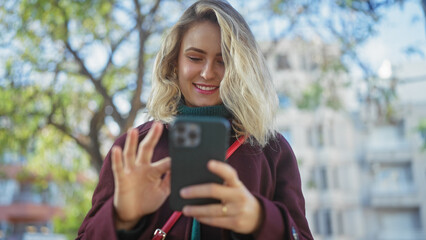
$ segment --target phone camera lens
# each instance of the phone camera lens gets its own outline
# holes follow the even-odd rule
[[[196,139],[198,135],[196,131],[190,131],[189,134],[189,138],[192,140]]]
[[[185,144],[185,138],[181,137],[177,137],[176,140],[177,145],[180,146],[181,146]]]
[[[181,124],[177,125],[176,128],[178,133],[182,133],[185,132],[185,125]]]

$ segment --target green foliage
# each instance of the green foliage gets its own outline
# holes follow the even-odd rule
[[[317,189],[317,185],[315,181],[314,182],[313,178],[310,178],[307,182],[307,188],[310,189]]]
[[[49,185],[49,180],[50,180],[47,175],[42,175],[33,170],[28,169],[25,165],[17,174],[16,176],[16,180],[22,185],[30,184],[34,192],[41,193],[47,190]]]
[[[0,170],[0,180],[3,179],[7,179],[8,177],[7,173],[3,170],[1,168]]]
[[[323,92],[323,88],[321,86],[318,82],[315,82],[305,89],[303,93],[302,94],[301,98],[296,101],[297,107],[301,109],[312,110],[314,110],[321,105],[321,97]]]
[[[0,128],[0,154],[6,150],[9,151],[18,152],[22,154],[26,152],[28,146],[32,135],[38,128],[40,124],[44,121],[42,112],[44,111],[43,106],[43,101],[47,99],[40,98],[36,102],[36,96],[38,92],[37,87],[25,87],[21,88],[12,88],[10,89],[0,88],[0,118],[3,124]]]
[[[85,182],[76,184],[61,184],[60,187],[63,191],[65,195],[66,199],[66,205],[63,209],[64,213],[63,217],[59,216],[54,218],[53,221],[55,231],[62,234],[65,234],[68,240],[74,239],[77,235],[78,230],[86,214],[89,210],[91,206],[91,199],[93,192],[95,186],[94,181]]]
[[[35,181],[36,180],[36,176],[25,168],[23,169],[17,173],[16,178],[16,180],[22,183],[26,183]]]
[[[421,119],[418,125],[417,129],[419,132],[422,138],[423,142],[423,150],[426,150],[426,119]]]
[[[31,154],[26,168],[28,172],[36,172],[40,179],[48,179],[56,183],[61,194],[65,199],[65,204],[63,207],[63,216],[58,216],[53,219],[54,231],[66,235],[68,239],[75,239],[78,229],[91,206],[91,198],[96,182],[96,175],[90,167],[90,160],[87,154],[80,150],[70,138],[64,137],[53,127],[48,127],[43,130],[41,135],[38,140],[34,145],[34,152]],[[43,189],[43,181],[36,181],[36,187]],[[45,146],[55,146],[58,148],[48,148]]]

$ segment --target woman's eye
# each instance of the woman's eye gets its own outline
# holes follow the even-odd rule
[[[192,61],[200,61],[201,59],[202,58],[188,56],[188,58]]]

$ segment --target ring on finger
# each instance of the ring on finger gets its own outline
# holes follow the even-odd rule
[[[228,209],[226,205],[224,204],[222,204],[222,213],[225,217],[227,215]]]

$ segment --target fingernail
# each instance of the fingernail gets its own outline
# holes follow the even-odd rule
[[[180,195],[183,197],[187,195],[188,194],[188,190],[186,189],[181,189],[180,191]]]
[[[209,163],[209,167],[213,167],[213,168],[217,166],[217,164],[215,160],[209,160],[208,165]]]
[[[182,212],[184,215],[188,214],[189,213],[188,208],[189,207],[183,207]]]

